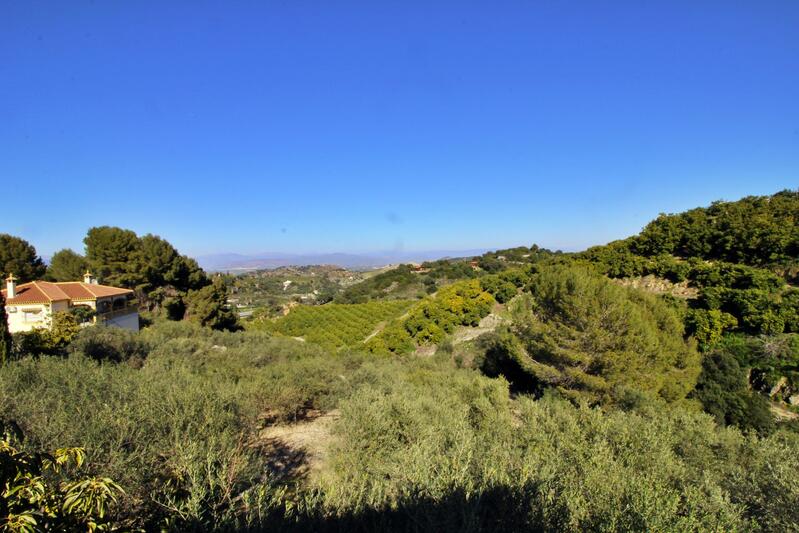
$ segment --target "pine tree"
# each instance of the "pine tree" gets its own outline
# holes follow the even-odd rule
[[[73,281],[78,281],[82,279],[84,274],[89,268],[88,262],[84,257],[70,249],[62,249],[54,254],[51,259],[47,271],[47,278],[57,282]]]
[[[224,282],[220,277],[216,277],[212,284],[195,291],[189,292],[187,315],[189,319],[203,326],[219,330],[234,330],[239,329],[236,315],[226,307],[227,292]]]
[[[6,234],[0,234],[0,273],[5,275],[14,274],[18,279],[19,283],[24,283],[42,278],[45,274],[46,270],[46,266],[42,260],[37,254],[35,248],[28,242],[20,238]]]

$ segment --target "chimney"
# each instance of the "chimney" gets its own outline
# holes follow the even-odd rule
[[[88,270],[84,273],[83,278],[83,282],[87,284],[91,284],[92,282],[92,275]]]
[[[16,280],[12,272],[6,280],[6,287],[7,291],[6,298],[11,299],[16,297]]]

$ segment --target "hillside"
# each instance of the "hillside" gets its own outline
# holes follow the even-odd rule
[[[632,238],[630,248],[634,253],[649,257],[666,254],[687,258],[691,257],[757,266],[783,265],[790,268],[796,266],[799,256],[799,191],[786,190],[770,196],[750,196],[737,201],[718,201],[708,207],[693,209],[683,213],[671,215],[662,215],[647,225],[640,234]]]
[[[366,279],[376,273],[353,271],[330,265],[311,265],[309,266],[294,266],[248,272],[235,276],[227,276],[227,284],[229,288],[228,302],[241,312],[250,315],[254,313],[258,316],[276,316],[284,314],[294,305],[301,303],[315,305],[329,302],[345,289]]]
[[[14,334],[0,372],[0,461],[13,475],[0,499],[6,525],[29,515],[53,530],[111,529],[157,531],[687,531],[789,531],[799,529],[799,299],[794,285],[791,214],[798,195],[785,192],[766,198],[749,198],[658,218],[635,237],[568,255],[533,246],[499,250],[468,258],[444,259],[365,273],[325,266],[291,267],[214,278],[212,284],[184,294],[191,307],[212,301],[215,321],[183,320],[155,308],[140,333],[100,327],[57,327],[51,333]],[[124,280],[158,280],[144,251],[154,243],[178,266],[192,264],[161,241],[112,230],[114,237],[130,238],[129,262],[107,264],[108,271]],[[215,320],[234,310],[254,312],[238,331]],[[742,245],[741,217],[758,218],[753,244]],[[716,227],[692,238],[696,219]],[[36,483],[47,499],[23,498]]]

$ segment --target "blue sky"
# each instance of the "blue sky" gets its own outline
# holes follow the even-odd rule
[[[108,224],[161,235],[187,253],[284,251],[295,252],[461,249],[537,243],[570,251],[635,233],[656,214],[799,186],[799,3],[795,1],[541,2],[34,2],[0,1],[0,180],[3,192],[0,231],[26,237],[43,255],[68,246],[80,251],[87,227]]]

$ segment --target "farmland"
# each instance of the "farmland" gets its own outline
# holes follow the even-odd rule
[[[407,300],[394,300],[392,301],[375,301],[362,304],[329,304],[321,306],[300,306],[295,308],[287,315],[274,321],[264,320],[253,322],[252,329],[261,329],[291,337],[300,337],[309,342],[315,343],[327,348],[339,348],[356,345],[364,341],[381,323],[400,316],[416,302]]]

